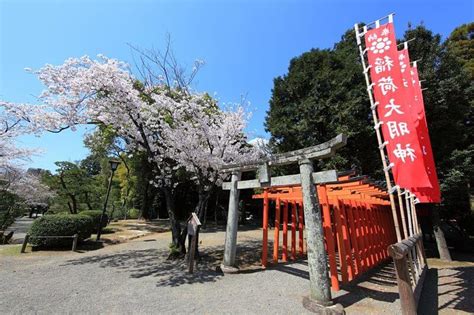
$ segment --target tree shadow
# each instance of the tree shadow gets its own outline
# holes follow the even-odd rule
[[[201,227],[201,232],[209,233],[220,232],[225,232],[226,230],[226,225],[221,224],[207,223],[206,226]],[[261,228],[261,225],[252,224],[248,223],[249,224],[239,224],[238,229],[239,232],[248,231],[253,231],[257,229]]]
[[[369,298],[379,301],[390,303],[394,302],[399,298],[396,277],[393,263],[389,262],[385,262],[380,265],[369,270],[346,284],[341,284],[341,291],[335,292],[334,302],[339,303],[345,307],[348,307],[364,299]],[[287,273],[294,276],[309,280],[309,273],[307,267],[307,260],[298,259],[300,260],[293,261],[286,263],[280,263],[276,265],[269,265],[269,269],[276,270]]]
[[[474,267],[460,267],[456,268],[452,268],[439,270],[439,274],[444,275],[438,279],[438,294],[437,296],[439,305],[437,309],[439,310],[448,309],[464,311],[470,313],[474,313]]]
[[[307,269],[307,261],[305,260],[299,259],[301,260],[297,260],[285,263],[281,263],[274,265],[270,265],[269,269],[276,270],[292,275],[298,277],[308,280],[310,279],[309,277],[309,273]],[[304,266],[305,268],[306,269],[301,269],[296,266],[300,265],[298,266]],[[295,264],[297,263],[298,265]]]
[[[345,307],[348,307],[365,299],[369,298],[378,301],[389,303],[394,303],[399,297],[395,271],[393,262],[384,262],[363,273],[350,282],[341,285],[341,290],[348,292],[346,293],[335,297],[333,302],[339,303]]]
[[[101,268],[113,268],[128,273],[131,278],[141,278],[152,277],[157,279],[156,286],[164,286],[175,287],[187,284],[214,282],[220,279],[223,275],[218,267],[221,263],[223,258],[223,246],[200,247],[200,254],[193,274],[188,274],[188,265],[185,259],[167,259],[169,252],[167,249],[158,249],[128,250],[118,253],[85,257],[67,261],[65,265],[79,265],[96,264]],[[248,266],[255,265],[259,260],[257,248],[262,245],[259,242],[250,241],[239,244],[237,252],[237,264],[244,266]]]

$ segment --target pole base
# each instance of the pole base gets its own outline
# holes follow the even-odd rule
[[[303,306],[308,310],[311,312],[318,314],[325,315],[344,315],[345,311],[342,305],[340,304],[332,304],[332,302],[326,303],[326,305],[323,305],[323,304],[312,299],[308,296],[304,296],[306,297],[303,297]]]
[[[220,267],[221,271],[225,274],[234,274],[239,272],[239,269],[235,267],[231,266],[226,266],[223,264],[221,264]]]

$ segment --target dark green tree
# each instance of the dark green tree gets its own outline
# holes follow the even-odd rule
[[[362,73],[354,32],[347,31],[333,49],[320,50],[315,48],[291,60],[287,75],[274,78],[274,86],[265,124],[266,130],[271,133],[271,144],[277,152],[283,152],[317,144],[326,141],[340,133],[345,133],[349,138],[347,146],[338,152],[335,157],[320,162],[319,168],[357,169],[366,174],[374,176],[380,171],[380,163],[375,144],[375,135],[368,106],[364,77]]]
[[[313,49],[291,60],[287,74],[274,79],[274,85],[265,124],[266,130],[271,133],[270,143],[277,152],[289,151],[323,142],[341,132],[349,136],[348,145],[333,158],[319,163],[319,168],[356,169],[365,174],[381,179],[381,164],[371,117],[366,89],[356,44],[354,31],[348,30],[333,49]],[[474,91],[472,75],[473,46],[473,23],[456,28],[449,38],[443,43],[439,34],[435,34],[422,25],[413,28],[409,27],[402,40],[414,39],[409,45],[411,60],[418,60],[420,76],[423,81],[426,114],[441,185],[443,200],[439,208],[442,219],[455,219],[466,227],[472,217],[469,198],[472,194],[474,141],[472,128]]]

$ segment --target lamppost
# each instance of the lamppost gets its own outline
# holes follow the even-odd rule
[[[101,240],[100,239],[102,228],[103,221],[105,217],[107,206],[108,201],[111,189],[112,180],[114,173],[117,169],[120,162],[116,160],[109,160],[109,161],[111,172],[109,179],[106,197],[100,221],[98,226],[96,242],[97,241]]]

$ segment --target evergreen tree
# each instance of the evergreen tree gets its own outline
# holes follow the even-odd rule
[[[287,74],[274,78],[274,85],[265,124],[266,130],[271,133],[270,142],[277,152],[283,152],[321,143],[342,132],[348,135],[348,145],[337,153],[334,158],[320,162],[320,168],[357,169],[362,173],[381,179],[382,169],[370,112],[366,89],[353,30],[348,30],[333,49],[313,49],[291,60]],[[473,181],[473,160],[474,146],[472,125],[473,117],[473,94],[472,65],[474,48],[473,35],[473,23],[456,28],[449,38],[443,43],[439,34],[435,34],[422,25],[407,30],[402,40],[415,39],[409,43],[410,56],[411,60],[418,60],[420,77],[423,81],[425,108],[442,191],[441,217],[445,219],[455,219],[467,228],[467,223],[473,217],[470,207],[469,197]]]

